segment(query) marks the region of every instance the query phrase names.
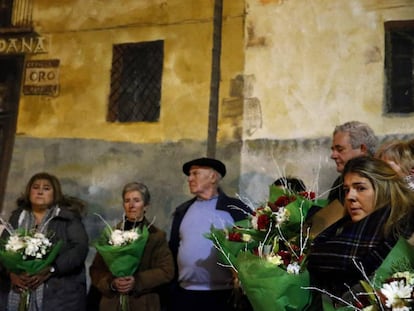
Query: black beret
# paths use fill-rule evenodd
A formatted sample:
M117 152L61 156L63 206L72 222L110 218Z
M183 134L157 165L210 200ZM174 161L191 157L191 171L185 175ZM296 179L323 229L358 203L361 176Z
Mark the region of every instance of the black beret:
M182 168L185 175L189 175L190 168L193 166L201 166L213 168L215 170L219 173L220 173L222 177L224 177L226 173L226 168L224 164L220 161L212 158L208 158L205 157L201 158L195 159L185 163Z

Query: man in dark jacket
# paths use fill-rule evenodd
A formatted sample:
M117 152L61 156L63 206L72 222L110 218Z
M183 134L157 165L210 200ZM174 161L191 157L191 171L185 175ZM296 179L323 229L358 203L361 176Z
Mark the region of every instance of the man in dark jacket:
M182 311L193 310L201 311L205 310L228 311L233 310L232 300L233 278L230 269L220 266L217 262L217 251L210 240L204 237L205 233L209 232L212 225L217 228L223 228L231 225L236 221L246 218L251 212L250 208L238 199L227 196L219 187L219 183L226 173L226 167L221 161L210 158L200 158L188 162L183 165L183 171L188 177L189 190L195 197L177 207L175 211L171 231L169 244L172 251L176 266L176 275L172 298L172 310Z
M369 125L358 121L351 121L340 125L336 126L333 133L333 137L331 149L331 159L335 161L337 172L341 174L346 163L351 159L361 156L374 156L378 142L377 138ZM328 197L330 203L336 199L343 204L344 198L342 186L342 178L339 176L334 182Z
M350 121L334 127L331 149L331 159L335 161L337 173L341 174L346 163L352 159L361 156L373 156L377 146L378 140L374 132L368 124L357 121ZM337 220L345 215L345 209L343 205L344 201L343 179L339 175L332 184L328 197L329 204L319 212L319 207L312 208L308 215L307 223L311 226L311 236L315 236Z

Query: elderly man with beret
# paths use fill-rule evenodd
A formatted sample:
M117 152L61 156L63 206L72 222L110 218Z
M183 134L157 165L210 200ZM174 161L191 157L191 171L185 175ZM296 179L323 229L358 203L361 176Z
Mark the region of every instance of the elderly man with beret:
M232 298L233 278L230 269L220 266L217 262L217 251L210 240L205 238L204 234L210 231L212 225L219 229L231 225L236 221L246 218L251 212L250 208L238 199L227 196L219 187L220 180L226 175L226 167L221 161L211 158L198 158L183 164L183 173L188 176L188 183L190 191L195 197L176 208L173 219L169 244L176 262L176 281L174 285L172 297L172 310L182 311L193 310L201 311L206 310L224 311L233 310Z

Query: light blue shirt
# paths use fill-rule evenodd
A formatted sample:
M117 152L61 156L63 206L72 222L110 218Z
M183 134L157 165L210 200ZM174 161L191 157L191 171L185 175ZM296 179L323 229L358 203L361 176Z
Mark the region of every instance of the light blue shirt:
M217 250L214 246L212 241L203 236L209 232L212 225L217 228L222 228L230 226L234 223L230 213L216 209L217 197L208 200L196 200L190 207L184 217L179 230L180 238L180 242L177 259L179 270L179 280L181 287L190 290L219 290L232 288L232 275L230 269L219 265L217 257Z

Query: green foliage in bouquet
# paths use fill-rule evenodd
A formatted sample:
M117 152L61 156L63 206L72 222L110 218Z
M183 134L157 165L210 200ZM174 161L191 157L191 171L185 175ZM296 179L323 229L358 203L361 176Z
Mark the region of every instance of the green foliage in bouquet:
M98 252L102 257L108 268L115 277L132 276L140 264L142 256L149 234L147 226L144 226L141 230L137 228L135 230L138 234L138 238L130 242L123 245L111 245L109 242L114 231L110 227L106 227L101 234L101 235L94 244L94 245Z
M366 275L366 279L359 281L364 292L352 292L352 301L347 301L340 297L336 297L324 291L323 299L323 311L337 311L360 310L374 311L385 310L413 310L414 306L414 250L413 246L409 244L407 240L402 237L400 237L396 244L376 271L370 280ZM343 307L335 308L332 301L338 301L342 303ZM364 274L363 266L359 268Z
M307 191L298 193L295 193L287 189L271 185L269 188L269 193L268 204L274 213L279 208L283 207L287 215L287 219L285 221L278 223L274 221L274 225L280 225L280 231L275 234L279 235L281 234L287 239L294 237L301 233L300 231L307 214L312 206L324 207L329 202L325 199L317 199L314 192Z
M62 241L52 244L46 236L40 233L26 232L23 230L17 230L8 237L8 238L1 241L0 246L0 261L5 268L9 271L18 274L25 272L31 275L35 274L46 268L46 267L51 265L59 253L62 246ZM30 248L32 252L36 253L36 256L27 256L25 253L28 248ZM42 249L38 248L40 243L45 243L49 245L48 247ZM11 243L13 247L8 247Z
M218 250L218 257L219 263L225 266L234 267L237 271L237 258L240 252L245 251L250 251L258 247L259 243L251 236L255 234L254 230L249 229L249 220L243 220L238 222L237 222L231 227L223 229L219 229L212 226L210 232L205 234L206 238L210 239Z
M301 288L309 285L309 274L306 270L298 274L290 274L284 269L279 266L276 266L267 260L249 253L242 253L237 257L238 262L239 272L238 276L249 300L255 311L263 311L276 310L284 311L303 310L309 303L311 299L311 292Z
M309 274L305 266L306 252L309 240L307 232L303 232L304 224L307 214L312 206L325 207L327 200L317 200L313 192L306 192L296 193L284 188L270 185L268 200L252 211L252 215L242 222L237 222L232 228L220 229L212 227L209 233L204 236L210 239L218 250L220 263L230 266L237 272L241 285L253 307L255 311L284 310L302 310L311 302L311 292L303 288L309 285Z

